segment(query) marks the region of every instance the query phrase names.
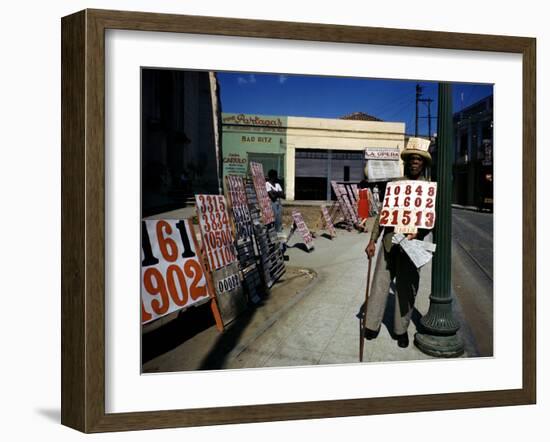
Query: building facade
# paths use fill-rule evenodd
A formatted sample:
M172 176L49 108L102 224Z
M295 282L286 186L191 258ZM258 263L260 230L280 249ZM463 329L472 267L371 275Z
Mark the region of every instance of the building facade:
M461 205L492 209L493 201L493 94L453 114L453 118L455 141L455 152L453 170L453 203Z
M366 121L357 120L235 114L222 113L222 131L223 175L232 174L243 175L247 173L249 161L262 162L266 175L269 169L276 169L284 185L286 200L332 200L330 181L332 180L358 182L363 179L365 166L365 151L366 147L395 148L403 149L405 142L405 124L398 122Z
M196 193L219 193L221 184L221 178L219 151L219 137L221 130L221 115L219 107L218 86L215 74L211 72L150 69L142 69L142 143L141 147L142 169L142 216L148 216L174 209L185 207L186 201Z

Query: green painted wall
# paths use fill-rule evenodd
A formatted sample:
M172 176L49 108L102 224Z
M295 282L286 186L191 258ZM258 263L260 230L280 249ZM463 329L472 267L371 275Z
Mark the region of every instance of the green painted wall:
M222 141L223 177L229 174L244 175L248 172L248 164L249 158L263 163L265 168L277 168L281 179L285 176L286 133L287 125L287 118L282 116L273 116L245 114L222 113Z

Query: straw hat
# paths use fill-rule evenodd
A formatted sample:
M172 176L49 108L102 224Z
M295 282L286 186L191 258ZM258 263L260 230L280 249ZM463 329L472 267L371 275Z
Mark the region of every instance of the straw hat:
M421 156L425 160L426 166L430 165L432 161L431 155L428 151L431 141L427 139L415 137L410 137L408 140L404 149L401 153L401 157L403 161L406 161L408 156L415 154Z

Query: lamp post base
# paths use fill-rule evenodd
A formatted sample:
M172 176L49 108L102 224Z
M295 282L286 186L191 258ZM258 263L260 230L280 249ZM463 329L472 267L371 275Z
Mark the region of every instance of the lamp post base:
M432 335L419 333L417 332L414 338L414 344L424 353L435 357L448 358L461 356L464 352L464 345L461 338L455 334L449 336L439 335Z

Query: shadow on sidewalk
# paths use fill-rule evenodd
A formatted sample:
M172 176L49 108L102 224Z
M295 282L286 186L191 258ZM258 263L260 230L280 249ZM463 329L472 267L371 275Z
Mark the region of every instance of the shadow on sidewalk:
M211 349L202 361L198 369L201 370L211 370L223 368L225 362L229 354L236 346L240 340L240 338L251 322L260 307L252 308L243 313L224 330L224 332L219 335Z
M158 328L142 335L142 364L143 364L179 346L201 332L215 325L209 302L197 307L192 307L181 313L174 319Z
M295 248L309 253L309 251L307 247L304 243L297 243L286 247L289 248Z
M251 337L261 332L267 320L274 317L279 313L284 311L293 294L297 294L296 289L305 288L305 282L314 277L313 273L304 269L293 269L287 268L287 271L282 279L277 282L270 292L263 297L261 303L251 307L225 328L224 332L218 335L215 342L200 363L199 370L211 370L224 368L233 351L240 346L244 349ZM246 331L247 337L242 336Z

